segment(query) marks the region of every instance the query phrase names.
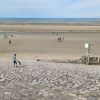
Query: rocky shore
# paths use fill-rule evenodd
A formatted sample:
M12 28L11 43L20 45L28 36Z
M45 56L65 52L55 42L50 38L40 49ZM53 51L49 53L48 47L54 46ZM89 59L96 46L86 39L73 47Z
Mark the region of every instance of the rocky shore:
M7 61L0 61L0 100L99 100L100 92L100 66L98 65L87 65L79 64L61 63L48 62L40 61L34 61L24 60L20 62L22 62L22 66L14 67L13 66L11 62ZM95 99L90 99L93 97Z

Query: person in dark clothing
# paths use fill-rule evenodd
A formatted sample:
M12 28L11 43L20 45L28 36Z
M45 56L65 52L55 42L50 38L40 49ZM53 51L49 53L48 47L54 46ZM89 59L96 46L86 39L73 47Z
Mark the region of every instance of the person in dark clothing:
M11 44L11 40L9 40L9 44Z
M18 65L17 64L16 54L14 54L13 57L13 61L14 67Z

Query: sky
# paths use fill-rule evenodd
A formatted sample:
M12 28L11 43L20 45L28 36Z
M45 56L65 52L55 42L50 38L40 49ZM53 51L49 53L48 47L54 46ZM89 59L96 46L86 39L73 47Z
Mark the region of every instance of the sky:
M0 18L100 18L100 0L0 0Z

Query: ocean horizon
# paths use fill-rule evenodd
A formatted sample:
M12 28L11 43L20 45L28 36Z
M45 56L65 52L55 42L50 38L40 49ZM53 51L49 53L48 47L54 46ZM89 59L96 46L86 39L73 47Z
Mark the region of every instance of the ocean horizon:
M48 23L66 23L64 24L69 23L100 23L100 18L0 18L0 22L1 24L4 23L24 23L28 24L27 23L32 24L45 23L43 24Z

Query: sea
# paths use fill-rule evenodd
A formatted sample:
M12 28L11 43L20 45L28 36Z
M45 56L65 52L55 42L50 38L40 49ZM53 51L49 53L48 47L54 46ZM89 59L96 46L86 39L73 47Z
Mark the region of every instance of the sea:
M0 18L0 24L56 24L54 23L61 24L70 24L68 23L72 24L70 23L74 24L72 23L77 23L90 24L88 23L92 24L91 23L96 25L100 25L100 18Z

